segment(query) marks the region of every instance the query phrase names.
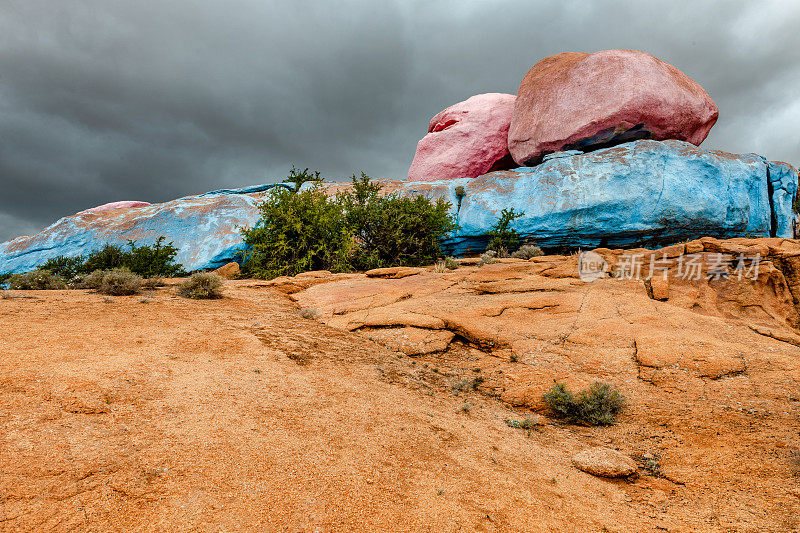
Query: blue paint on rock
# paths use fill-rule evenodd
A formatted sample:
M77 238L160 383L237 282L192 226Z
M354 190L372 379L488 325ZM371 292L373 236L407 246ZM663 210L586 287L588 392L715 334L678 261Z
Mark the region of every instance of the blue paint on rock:
M429 182L385 181L387 191L409 196L443 197L458 207L456 187L463 186L466 192L457 215L461 229L443 244L454 255L483 251L488 241L486 235L505 207L526 213L514 225L521 235L546 248L657 246L705 236L723 237L793 237L796 218L791 209L797 192L797 171L786 163L770 162L755 154L738 155L704 150L685 142L640 140L588 153L573 151L548 155L540 165L490 173L476 178ZM177 259L188 270L216 268L234 259L244 245L238 227L254 225L260 217L257 205L274 185L262 185L239 189L226 189L144 207L79 214L63 218L36 235L18 238L0 245L0 272L21 272L31 270L51 257L85 255L108 243L124 244L129 240L147 244L162 235L180 249ZM343 184L327 184L332 193L343 188Z

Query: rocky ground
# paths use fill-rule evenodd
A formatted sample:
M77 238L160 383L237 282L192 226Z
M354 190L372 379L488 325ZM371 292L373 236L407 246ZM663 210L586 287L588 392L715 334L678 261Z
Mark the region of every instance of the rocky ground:
M0 299L0 521L1 530L385 531L790 531L800 526L800 324L800 244L778 239L717 241L705 238L657 252L673 264L667 280L601 279L587 284L578 278L578 256L549 256L436 272L432 269L398 269L351 275L313 273L270 281L226 281L224 300L185 301L168 286L143 296L108 298L85 291L12 292ZM628 398L617 425L597 428L568 425L549 417L540 396L557 379L579 389L596 380L612 384ZM633 460L637 473L621 480L598 477L577 469L600 445ZM725 265L729 278L685 280L675 270L680 254L697 254L705 265ZM737 255L761 256L758 279L738 279L734 270ZM622 251L598 250L610 273L625 266ZM506 421L528 418L541 423L528 429L511 428Z

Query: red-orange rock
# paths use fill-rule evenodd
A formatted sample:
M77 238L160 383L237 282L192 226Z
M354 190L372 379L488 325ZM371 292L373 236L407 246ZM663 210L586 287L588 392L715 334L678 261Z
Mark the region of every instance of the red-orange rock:
M705 139L718 117L718 108L702 87L676 68L644 52L629 50L607 50L591 54L566 52L547 57L531 68L521 82L511 121L508 143L511 155L518 164L538 163L545 154L571 149L588 150L637 139L682 140L698 145Z

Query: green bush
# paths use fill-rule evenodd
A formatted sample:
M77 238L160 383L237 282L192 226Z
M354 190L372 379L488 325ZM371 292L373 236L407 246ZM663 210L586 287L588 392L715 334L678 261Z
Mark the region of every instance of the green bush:
M60 277L66 280L71 280L81 273L83 272L83 266L85 260L83 256L69 257L62 255L49 260L37 268L43 270L47 270Z
M328 198L321 186L315 185L300 193L281 187L272 188L265 201L259 206L261 218L254 227L242 229L245 246L242 264L244 272L255 277L269 279L286 275L292 276L301 272L313 270L348 271L351 267L349 261L353 247L353 240L345 221L342 205Z
M302 171L300 171L293 166L287 178L282 183L288 183L293 185L295 191L299 190L304 183L311 182L322 182L323 178L320 176L320 172L309 172L308 168Z
M67 288L65 280L62 277L58 276L47 270L37 269L37 270L25 273L11 275L8 280L9 288L13 290L58 290Z
M363 270L375 268L397 266L421 266L433 263L442 256L440 240L458 227L450 213L450 203L440 198L435 201L422 196L403 198L396 194L381 195L382 184L371 181L363 172L360 177L352 176L353 188L338 195L337 200L343 207L348 227L355 237L357 245L353 260L353 267Z
M506 256L510 250L516 250L519 246L519 236L516 230L512 226L513 222L520 217L524 216L524 212L515 212L514 207L509 210L503 208L500 218L488 233L490 240L487 249L495 251L501 256Z
M594 426L612 425L616 416L624 406L625 398L610 385L597 382L593 382L589 389L582 391L576 396L562 383L557 383L547 392L543 396L543 401L555 415L570 422Z
M328 270L336 272L392 266L417 266L434 263L442 254L439 240L457 227L449 212L450 204L440 199L435 202L423 197L401 198L395 194L381 195L382 186L363 174L360 178L353 176L353 187L331 199L321 186L315 185L303 191L274 188L260 207L262 217L254 227L242 229L245 245L242 262L244 272L255 277L270 278L313 270ZM290 175L291 181L317 181Z
M161 235L153 245L147 245L137 246L134 241L129 241L125 247L117 245L107 244L101 249L89 255L83 263L79 270L80 273L90 273L97 270L109 270L123 267L140 276L149 278L162 276L171 277L181 274L183 270L182 265L175 263L174 260L178 251L171 243L164 244L165 238Z
M126 268L118 268L103 272L102 278L97 289L100 293L115 296L131 295L140 293L142 282L142 278Z
M222 298L222 293L223 281L218 275L211 273L196 273L180 284L178 288L178 293L181 297L196 299L215 299Z

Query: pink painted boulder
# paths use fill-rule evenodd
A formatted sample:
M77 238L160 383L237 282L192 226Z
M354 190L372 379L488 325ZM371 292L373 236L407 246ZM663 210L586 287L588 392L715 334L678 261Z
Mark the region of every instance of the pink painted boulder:
M503 170L515 167L508 150L508 131L516 97L508 94L488 93L473 96L440 112L431 119L427 135L419 141L408 175L409 180L428 181L461 178L473 178L493 170Z
M586 53L565 52L545 58L531 68L521 82L510 125L508 141L510 153L519 165L535 165L548 153L573 149L588 151L638 139L668 140L675 139L698 145L705 139L718 117L718 108L702 87L676 68L644 52L631 50L607 50L590 54Z
M127 208L138 207L142 207L152 205L148 202L134 201L119 201L105 204L85 210L79 212L78 214L87 213L92 213L105 211L114 209Z

